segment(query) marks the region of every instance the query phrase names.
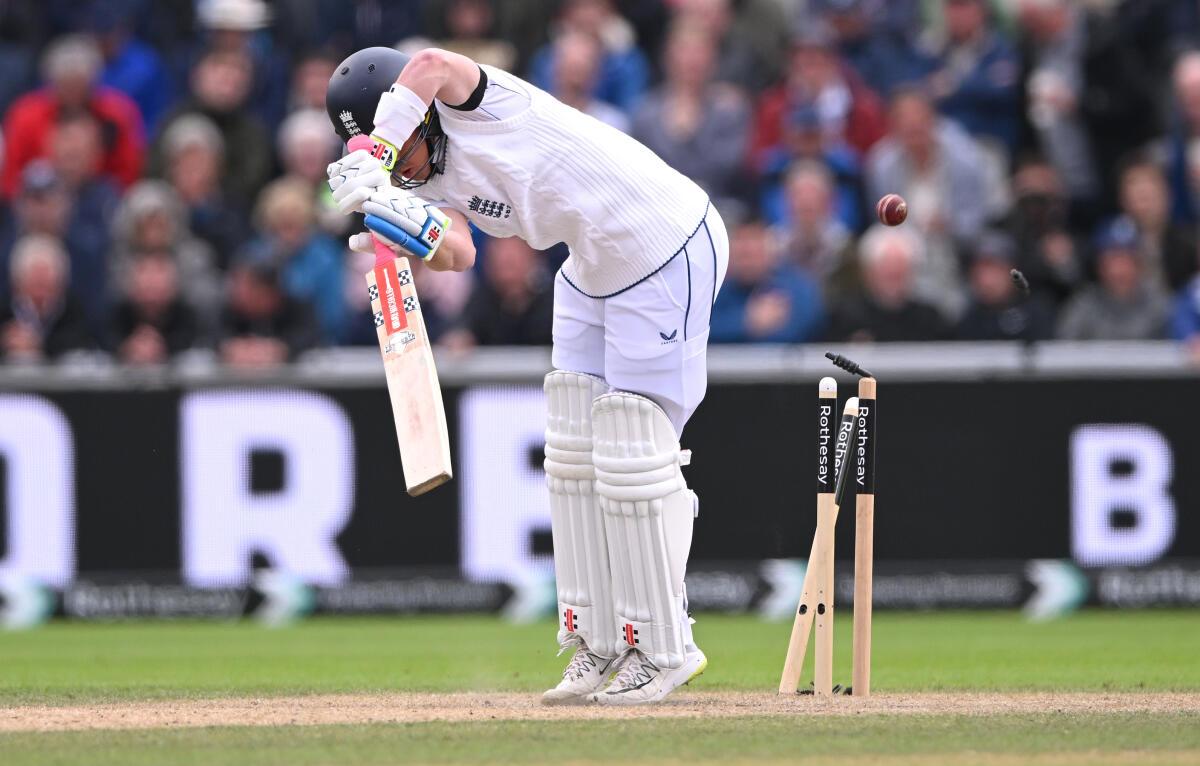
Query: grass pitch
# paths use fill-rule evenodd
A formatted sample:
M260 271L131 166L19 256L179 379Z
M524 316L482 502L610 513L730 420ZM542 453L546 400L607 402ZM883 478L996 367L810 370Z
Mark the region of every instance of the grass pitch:
M474 720L327 726L221 727L0 733L0 764L304 764L624 762L745 763L1017 764L1200 763L1200 715L1195 704L1179 712L1056 711L1052 703L1043 711L988 715L867 713L835 716L769 715L581 720L490 720L485 710ZM275 631L246 624L183 623L53 624L36 632L0 634L0 720L34 706L70 706L138 702L161 707L177 700L313 694L482 691L538 693L555 679L566 658L556 658L552 625L511 626L489 617L317 620ZM1056 623L1031 624L1010 613L876 614L873 684L878 697L926 692L1004 692L1045 691L1113 693L1200 692L1200 663L1195 660L1200 612L1086 612ZM710 668L694 685L695 692L770 692L776 685L791 624L765 624L752 618L701 616L696 635L710 657ZM838 623L837 680L849 679L849 620Z

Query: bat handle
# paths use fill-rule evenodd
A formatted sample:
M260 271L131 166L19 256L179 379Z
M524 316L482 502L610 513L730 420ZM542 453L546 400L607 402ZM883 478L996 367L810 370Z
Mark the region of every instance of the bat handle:
M380 266L395 258L395 253L384 243L377 236L372 233L372 240L374 245L376 258L375 265ZM369 152L373 151L375 143L369 137L361 134L351 138L347 145L350 151L365 150Z

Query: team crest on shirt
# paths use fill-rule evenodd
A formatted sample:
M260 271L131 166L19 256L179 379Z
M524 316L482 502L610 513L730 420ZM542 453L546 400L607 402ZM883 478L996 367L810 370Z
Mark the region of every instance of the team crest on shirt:
M512 211L512 207L506 203L483 199L477 195L471 197L467 204L468 210L484 216L500 219L508 219L511 215Z

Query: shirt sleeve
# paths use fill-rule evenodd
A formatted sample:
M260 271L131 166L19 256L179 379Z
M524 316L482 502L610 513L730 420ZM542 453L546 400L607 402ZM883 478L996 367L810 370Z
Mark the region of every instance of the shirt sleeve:
M436 102L443 120L457 120L473 122L499 122L516 116L529 109L532 102L532 86L520 79L502 70L486 65L479 65L480 79L479 84L468 100L460 105L452 105Z

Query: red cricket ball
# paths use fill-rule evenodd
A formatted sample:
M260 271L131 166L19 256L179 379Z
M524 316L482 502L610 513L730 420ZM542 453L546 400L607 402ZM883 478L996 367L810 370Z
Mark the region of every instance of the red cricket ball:
M897 226L905 221L908 213L907 203L900 195L892 193L882 197L877 204L877 214L880 221L887 226Z

